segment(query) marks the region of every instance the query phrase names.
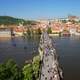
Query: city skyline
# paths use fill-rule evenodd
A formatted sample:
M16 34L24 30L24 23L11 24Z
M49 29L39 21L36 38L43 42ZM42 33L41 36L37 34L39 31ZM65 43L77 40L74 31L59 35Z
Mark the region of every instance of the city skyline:
M0 0L0 15L2 16L7 15L5 16L10 16L22 18L27 19L35 19L46 18L50 18L48 19L53 18L59 18L68 16L69 14L74 15L80 16L80 10L79 12L80 6L79 4L80 2L79 0L73 0L75 1L71 0L64 0L66 1L62 0L58 1L60 0L33 0L35 1L31 0Z

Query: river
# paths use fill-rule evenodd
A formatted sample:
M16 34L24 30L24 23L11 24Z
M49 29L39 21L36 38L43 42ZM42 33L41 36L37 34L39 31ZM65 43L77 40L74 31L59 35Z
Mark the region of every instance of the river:
M56 51L60 58L60 63L63 69L64 75L64 80L80 80L80 61L79 63L80 59L80 37L74 36L76 37L51 37L53 41L54 46L56 49ZM24 64L25 60L32 59L32 57L38 54L39 39L40 39L39 37L36 37L32 38L25 38L27 39L21 38L13 38L15 39L8 38L4 39L6 38L0 38L0 63L4 62L5 61L10 58L14 59L15 60L17 64L22 65Z

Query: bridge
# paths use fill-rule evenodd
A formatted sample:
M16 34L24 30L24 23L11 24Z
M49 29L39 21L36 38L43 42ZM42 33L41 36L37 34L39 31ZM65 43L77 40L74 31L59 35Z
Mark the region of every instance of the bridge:
M58 58L58 56L54 47L51 39L47 33L48 32L44 31L41 36L39 47L39 51L41 59L41 67L40 80L63 80L62 70L61 69L59 65Z

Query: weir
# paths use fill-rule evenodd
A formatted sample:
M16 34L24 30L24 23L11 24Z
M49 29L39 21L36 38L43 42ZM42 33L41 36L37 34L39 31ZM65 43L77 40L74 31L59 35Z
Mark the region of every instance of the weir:
M41 67L40 80L63 80L62 70L61 69L59 65L58 56L54 47L51 39L47 33L48 32L44 31L41 36L39 47L39 51L41 59Z

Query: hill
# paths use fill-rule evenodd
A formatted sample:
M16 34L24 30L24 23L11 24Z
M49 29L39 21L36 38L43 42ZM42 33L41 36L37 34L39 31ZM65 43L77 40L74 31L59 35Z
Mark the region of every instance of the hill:
M18 25L19 23L23 23L23 25L32 24L36 23L34 22L36 21L31 21L22 19L16 18L9 16L0 16L0 26L1 24L8 25Z

